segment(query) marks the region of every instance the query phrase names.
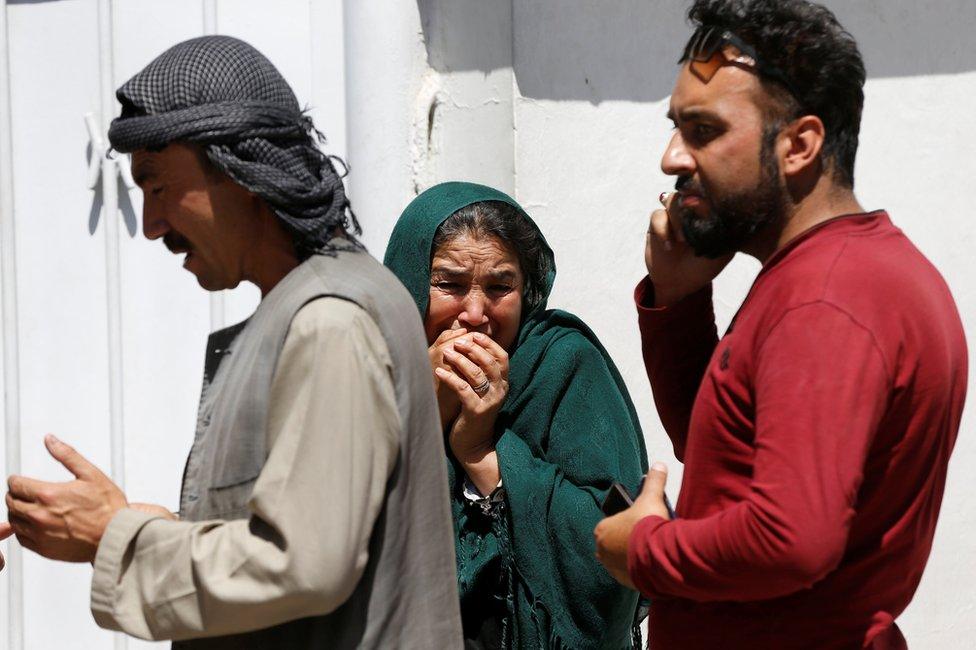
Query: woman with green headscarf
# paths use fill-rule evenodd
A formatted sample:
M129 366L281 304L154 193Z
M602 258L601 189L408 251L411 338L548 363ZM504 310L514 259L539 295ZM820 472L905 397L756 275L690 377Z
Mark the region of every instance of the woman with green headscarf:
M513 199L495 189L470 183L440 183L414 199L396 223L384 261L413 295L424 321L447 450L462 616L467 648L631 648L638 638L634 626L638 595L616 583L595 558L593 530L602 517L600 505L615 480L635 493L648 464L636 414L620 375L594 333L574 315L545 307L556 274L553 253L536 225Z

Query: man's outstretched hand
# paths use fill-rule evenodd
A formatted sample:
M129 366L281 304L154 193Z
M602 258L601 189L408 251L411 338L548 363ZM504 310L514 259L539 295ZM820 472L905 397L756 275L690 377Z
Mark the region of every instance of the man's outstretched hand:
M74 449L51 435L46 435L45 445L51 455L75 476L75 480L62 483L47 482L20 476L11 476L8 480L8 491L6 499L10 527L21 545L47 558L72 562L93 562L100 539L115 513L128 506L126 496L109 478Z
M628 572L628 544L634 526L645 517L654 515L670 521L668 510L664 500L664 489L667 477L667 467L661 463L655 463L648 473L641 491L633 505L615 515L605 518L596 526L594 533L596 540L596 557L617 581L628 588L636 590Z
M13 534L12 528L8 522L0 522L0 541L9 537ZM0 554L0 571L4 568L5 564L5 560L2 554Z

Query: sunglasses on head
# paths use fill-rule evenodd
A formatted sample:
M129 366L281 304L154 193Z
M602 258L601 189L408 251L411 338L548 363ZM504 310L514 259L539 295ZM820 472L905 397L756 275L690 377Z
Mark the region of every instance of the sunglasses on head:
M710 82L720 68L726 65L733 65L755 71L759 75L764 76L781 84L798 100L799 95L786 76L776 67L763 63L759 58L754 48L743 41L730 31L719 28L708 28L702 27L695 32L686 46L679 63L688 61L691 71L705 83Z

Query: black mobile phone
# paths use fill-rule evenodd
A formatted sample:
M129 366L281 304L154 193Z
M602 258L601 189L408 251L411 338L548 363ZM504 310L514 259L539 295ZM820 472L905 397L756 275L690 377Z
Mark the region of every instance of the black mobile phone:
M602 512L607 516L611 516L625 510L633 504L633 499L622 484L614 482L609 491L601 506ZM670 519L677 519L676 515L667 495L665 493L664 500ZM644 480L643 476L638 491L642 489Z
M601 506L602 512L607 516L612 516L626 509L632 505L633 501L626 489L621 483L614 482L611 487Z

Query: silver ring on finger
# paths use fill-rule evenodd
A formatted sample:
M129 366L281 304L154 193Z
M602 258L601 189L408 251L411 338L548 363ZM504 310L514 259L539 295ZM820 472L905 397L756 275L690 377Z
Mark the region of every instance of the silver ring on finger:
M483 396L489 391L490 387L490 380L486 377L484 381L473 389L479 396Z

